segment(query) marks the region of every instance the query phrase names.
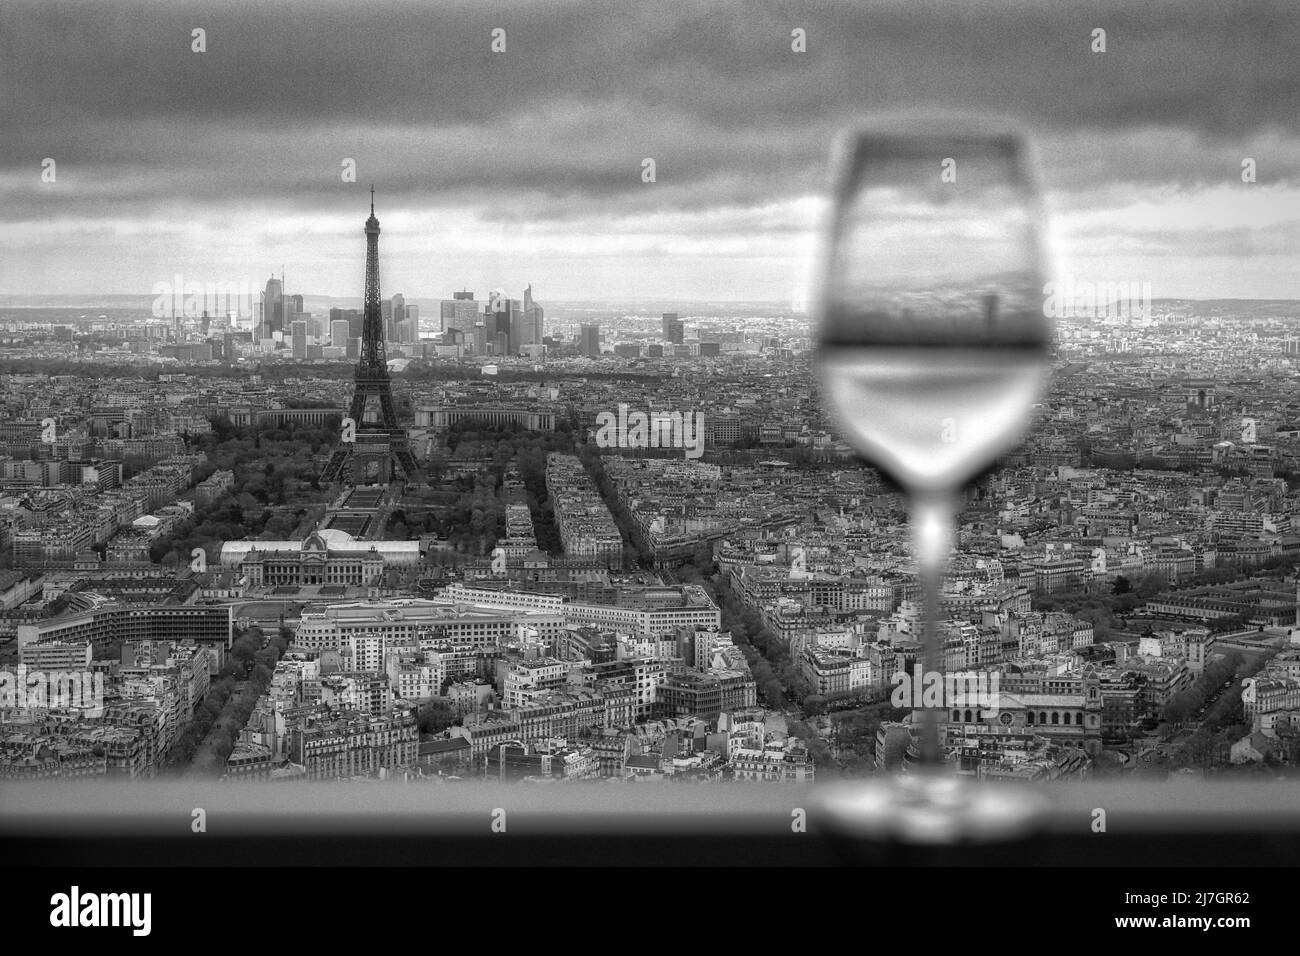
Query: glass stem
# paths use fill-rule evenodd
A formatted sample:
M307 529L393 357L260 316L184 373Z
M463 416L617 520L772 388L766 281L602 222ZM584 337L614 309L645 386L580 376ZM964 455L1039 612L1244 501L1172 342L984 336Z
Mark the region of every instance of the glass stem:
M913 499L911 520L914 550L924 602L923 632L922 687L937 679L942 689L942 646L939 633L940 601L943 580L954 539L954 524L957 508L956 495L946 492L926 494ZM923 707L920 747L921 763L932 766L942 763L939 735L939 707ZM947 703L940 699L940 708Z

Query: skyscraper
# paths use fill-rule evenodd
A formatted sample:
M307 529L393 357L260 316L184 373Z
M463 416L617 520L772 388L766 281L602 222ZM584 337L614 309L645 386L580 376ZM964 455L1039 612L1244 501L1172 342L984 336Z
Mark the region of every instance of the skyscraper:
M391 300L391 316L389 326L386 330L386 336L389 341L400 343L404 341L403 334L406 312L404 296L400 293L395 293Z
M472 337L474 326L482 319L482 313L473 293L468 291L458 291L453 294L453 299L440 301L440 331L444 332L452 328L458 329Z
M508 350L510 354L518 354L526 343L527 331L522 304L520 300L511 299L507 301L509 311L508 312L506 328L508 336Z
M414 304L406 304L404 308L405 318L402 329L403 329L402 341L409 343L416 343L420 340L419 319L419 307Z
M489 351L493 354L504 354L509 351L510 309L510 302L505 296L494 296L491 306L485 315L487 344Z
M364 319L362 310L353 309L345 310L345 317L349 323L350 335L353 338L360 339L363 334Z
M270 339L275 331L283 332L285 328L285 306L282 280L273 276L268 279L262 298L262 316L261 327L258 333L259 338Z
M524 291L523 305L524 317L525 340L517 344L517 348L522 345L541 344L544 337L544 309L532 299L531 283Z
M580 325L580 353L584 356L592 358L598 358L600 354L600 328L598 323Z
M663 340L667 343L682 344L684 340L684 325L676 313L662 313Z
M996 332L998 318L999 296L995 293L991 293L984 296L985 319L987 333L992 334Z
M292 322L291 328L292 338L292 354L295 359L305 359L307 355L307 320L297 319Z
M306 335L309 341L318 337L316 326L316 322L312 313L297 311L288 313L286 329L291 331L293 324L300 321L305 323L306 329ZM302 297L292 297L286 304L292 306L292 298L296 298L300 299Z

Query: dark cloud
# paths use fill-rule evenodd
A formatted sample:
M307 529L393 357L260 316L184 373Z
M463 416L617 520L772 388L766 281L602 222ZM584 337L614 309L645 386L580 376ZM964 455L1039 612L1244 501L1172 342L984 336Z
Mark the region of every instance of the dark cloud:
M988 2L792 3L744 0L700 5L663 2L491 3L186 2L70 4L10 0L0 19L3 35L0 171L29 172L47 155L110 182L140 171L147 175L104 198L107 207L124 207L174 189L199 202L243 195L315 208L352 199L338 189L338 161L350 155L398 201L526 195L535 210L562 218L570 205L616 201L625 209L757 202L814 189L822 182L829 139L844 122L869 111L910 109L995 110L1022 115L1046 145L1153 126L1191 131L1217 151L1273 128L1290 131L1300 102L1300 20L1289 1L1223 5L1209 2L1071 3ZM1131 155L1059 156L1070 183L1205 178L1196 154L1154 160L1138 146ZM658 190L639 189L639 162L649 155L659 164ZM1089 52L1089 32L1096 25L1108 30L1108 53ZM807 29L809 53L790 53L790 30ZM190 53L190 29L206 29L208 53ZM507 30L507 53L489 52L490 30ZM20 198L5 215L21 218L34 210ZM1294 149L1273 159L1293 175ZM39 197L47 214L59 194Z
M1241 157L1257 159L1261 186L1299 183L1300 23L1292 0L1233 3L1187 0L1078 2L1014 0L687 0L516 0L377 0L179 0L88 2L4 0L0 13L0 227L32 238L24 268L32 269L37 250L116 232L119 223L199 223L220 241L222 223L358 214L368 182L378 183L384 208L428 215L451 209L488 230L532 227L558 237L567 229L622 238L630 223L651 222L694 242L756 236L751 249L717 255L763 256L814 226L809 210L790 201L823 190L832 137L848 123L877 112L1007 113L1021 118L1037 142L1045 185L1057 210L1080 214L1238 181ZM1188 235L1118 222L1113 229L1159 256L1189 252ZM1205 249L1274 249L1294 236L1289 229L1264 237L1205 236ZM640 258L673 258L650 225ZM0 259L0 286L20 284L16 255ZM1103 243L1105 225L1082 223L1079 243ZM44 157L58 161L57 188L39 182ZM340 182L342 158L356 159L360 183ZM807 30L808 53L791 53L791 29ZM1108 53L1090 52L1090 31L1106 29ZM207 53L190 52L190 31L206 29ZM506 29L507 53L490 52L491 30ZM641 160L656 160L657 183L641 183ZM557 240L546 255L567 255ZM120 254L104 246L103 263Z
M749 128L867 107L909 107L922 103L1021 110L1046 123L1110 126L1156 121L1238 133L1268 122L1291 124L1300 96L1300 79L1293 65L1300 24L1288 0L1227 5L1195 0L1124 3L924 2L713 2L702 6L669 2L489 3L185 2L48 3L10 0L5 16L6 72L15 94L5 107L6 117L38 124L47 118L172 116L183 122L230 121L270 126L381 120L422 125L463 124L489 126L559 98L620 101L655 114L665 111L700 117L720 128ZM1101 56L1088 51L1089 30L1107 28L1109 51ZM209 53L191 54L189 32L195 25L207 29ZM808 29L809 54L790 53L790 28ZM489 52L489 30L507 29L508 53Z

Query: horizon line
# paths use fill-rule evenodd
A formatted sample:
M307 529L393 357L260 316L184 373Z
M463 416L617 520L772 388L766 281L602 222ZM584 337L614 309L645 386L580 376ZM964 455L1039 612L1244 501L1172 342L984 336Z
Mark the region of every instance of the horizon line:
M717 303L740 304L749 303L766 305L777 304L789 305L789 299L730 298L676 298L648 295L632 297L581 298L557 297L550 301L580 304L654 302L667 303ZM1280 297L1212 296L1187 296L1168 295L1151 297L1151 302L1253 302L1300 303L1300 298ZM0 300L23 298L54 298L61 296L91 299L95 297L157 299L157 293L123 293L71 292L54 294L0 293ZM364 301L364 296L344 296L304 292L293 294L311 298ZM406 299L443 300L444 296L399 292ZM84 307L79 305L39 305L35 306L8 306L12 308L65 308ZM488 302L487 298L475 301Z

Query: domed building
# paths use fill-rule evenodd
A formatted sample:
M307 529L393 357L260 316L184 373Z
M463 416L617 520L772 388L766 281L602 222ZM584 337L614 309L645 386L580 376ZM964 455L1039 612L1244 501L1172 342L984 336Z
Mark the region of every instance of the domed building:
M419 541L358 541L351 535L336 528L313 532L301 541L233 541L223 543L220 560L223 567L236 568L246 576L250 587L320 585L369 586L378 582L386 569L414 567L420 563Z

